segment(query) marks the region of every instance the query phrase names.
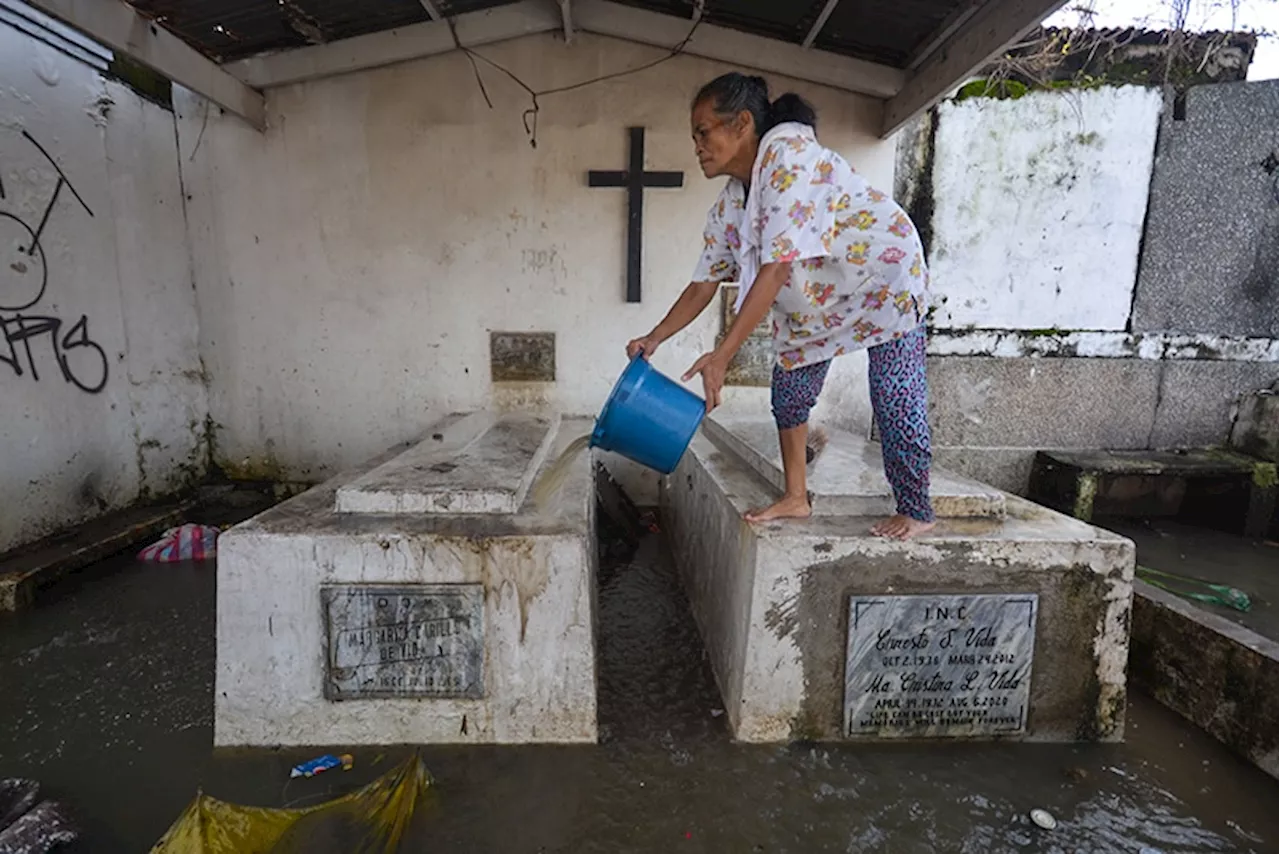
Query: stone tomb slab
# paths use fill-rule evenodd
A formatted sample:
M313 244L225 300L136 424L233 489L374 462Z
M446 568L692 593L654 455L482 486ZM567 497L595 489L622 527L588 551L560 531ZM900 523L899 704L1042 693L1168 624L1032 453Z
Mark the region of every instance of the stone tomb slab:
M828 446L809 468L808 481L814 515L823 516L890 516L896 509L891 489L883 473L883 462L879 446L844 431L828 431ZM733 454L780 493L785 486L776 426L771 418L738 418L723 420L712 418L705 421L704 432L713 442ZM940 469L932 471L932 496L936 514L941 518L1001 518L1005 511L1005 496L1000 490Z
M577 457L552 505L543 511L522 497L512 513L497 513L460 500L449 506L474 508L476 512L441 512L443 504L421 513L339 511L338 493L354 483L371 484L388 472L401 472L407 488L415 487L410 473L425 460L458 461L456 473L483 456L496 436L520 436L525 448L545 441L537 471L571 441L592 429L591 419L551 419L538 429L526 416L476 414L449 417L430 429L419 446L398 448L227 531L220 537L217 564L217 651L214 740L217 746L284 746L344 744L595 742L597 735L596 710L594 493L591 454ZM434 472L419 472L432 489L440 488Z
M526 415L506 415L500 419L489 413L450 418L432 430L430 436L418 446L369 471L338 490L336 509L344 513L429 513L462 514L484 513L513 514L519 509L556 433L557 419Z
M674 474L663 483L664 525L736 739L749 742L962 738L1049 741L1114 741L1123 739L1126 667L1135 551L1129 540L1010 495L1003 495L1004 516L943 518L930 534L907 543L873 537L869 530L883 512L867 501L865 515L829 513L806 519L747 525L741 514L776 497L775 488L748 462L699 434ZM874 684L904 709L913 694L919 709L963 699L992 710L984 722L973 717L855 719L851 731L848 713L866 708L865 692ZM952 629L951 646L973 640L974 663L943 657L940 636ZM1034 601L1033 631L1023 630L1028 608L982 604L1018 600ZM876 651L875 645L884 631L899 647ZM853 450L857 439L847 435L832 439ZM885 606L857 611L859 603L879 601Z
M951 737L1025 733L1033 658L1038 595L973 595L855 596L850 598L845 677L845 735L873 735L883 737Z

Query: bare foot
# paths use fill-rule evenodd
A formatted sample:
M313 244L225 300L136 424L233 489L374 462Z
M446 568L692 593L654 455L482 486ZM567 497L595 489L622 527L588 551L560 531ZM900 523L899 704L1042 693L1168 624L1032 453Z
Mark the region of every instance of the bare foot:
M897 514L873 526L871 530L872 535L905 541L913 537L926 533L935 527L936 522L923 522L903 515Z
M793 518L808 518L811 514L811 508L806 495L793 497L784 495L782 499L769 507L752 510L744 514L744 519L749 522L763 522L780 519Z

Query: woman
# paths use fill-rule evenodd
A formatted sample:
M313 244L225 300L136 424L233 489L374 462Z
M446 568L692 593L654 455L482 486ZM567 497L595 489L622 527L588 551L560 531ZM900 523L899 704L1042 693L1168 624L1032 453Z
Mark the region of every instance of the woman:
M924 317L927 305L928 281L922 245L906 213L886 195L870 187L838 154L818 144L815 111L796 94L784 94L771 104L764 79L733 73L714 79L700 90L692 106L692 127L697 157L706 178L730 178L707 216L704 250L693 280L657 328L628 344L628 355L652 356L660 344L693 321L709 304L722 282L741 282L736 319L715 351L701 356L684 377L702 376L708 411L718 407L727 366L744 341L772 307L775 360L772 379L772 409L778 427L786 487L779 502L744 515L751 522L810 516L806 481L807 423L833 357L868 349L870 396L881 440L886 475L897 501L897 515L872 527L875 534L905 540L935 526L929 491L931 454L926 402Z

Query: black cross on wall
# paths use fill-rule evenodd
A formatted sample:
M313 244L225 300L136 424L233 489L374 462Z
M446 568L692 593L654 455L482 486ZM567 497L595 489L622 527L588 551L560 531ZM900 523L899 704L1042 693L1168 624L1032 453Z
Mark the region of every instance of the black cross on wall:
M645 187L675 188L683 186L683 173L676 171L644 172L644 141L645 129L641 127L631 127L630 134L629 168L625 171L604 171L592 170L588 172L588 183L590 187L625 187L628 191L627 299L629 303L641 302L642 223L643 191Z

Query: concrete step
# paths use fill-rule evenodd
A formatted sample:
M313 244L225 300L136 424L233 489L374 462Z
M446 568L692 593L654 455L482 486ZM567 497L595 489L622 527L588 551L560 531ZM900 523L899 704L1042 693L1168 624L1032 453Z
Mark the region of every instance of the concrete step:
M892 492L884 474L880 446L845 431L829 431L828 446L809 468L808 482L814 516L888 516L896 511ZM712 442L738 457L742 462L780 493L785 485L776 425L770 418L746 418L722 419L711 418L704 422L703 432ZM975 481L935 468L931 473L931 497L938 518L1002 518L1005 513L1005 496L1001 491Z
M166 530L187 521L187 515L195 505L195 501L186 500L162 505L129 508L112 512L47 539L0 556L0 612L23 610L33 604L40 589L50 586L64 577L122 550L156 538Z

